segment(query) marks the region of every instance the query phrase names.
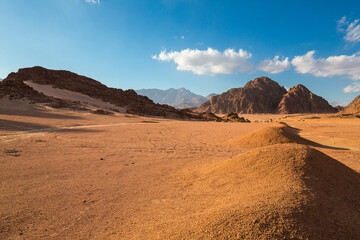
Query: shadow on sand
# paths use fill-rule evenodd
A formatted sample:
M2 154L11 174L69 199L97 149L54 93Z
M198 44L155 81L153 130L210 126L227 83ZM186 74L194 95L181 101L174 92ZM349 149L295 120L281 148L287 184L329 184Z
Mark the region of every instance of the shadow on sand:
M8 115L17 116L36 117L43 118L62 119L85 119L82 117L78 116L68 115L56 113L51 113L43 110L37 109L32 109L31 111L27 110L16 110L0 109L0 115Z
M46 132L99 132L102 130L86 129L80 127L82 126L80 126L76 128L69 128L63 127L65 128L53 127L49 125L48 125L33 123L23 122L8 120L0 119L0 130L7 131L25 131L29 133Z
M297 135L301 138L302 142L301 143L303 144L310 145L310 146L322 148L336 150L350 150L349 148L345 148L329 146L321 144L318 143L307 139L302 137L300 137L299 132L300 134L300 129L293 127L290 126L284 122L279 122L284 125L285 125L287 130Z

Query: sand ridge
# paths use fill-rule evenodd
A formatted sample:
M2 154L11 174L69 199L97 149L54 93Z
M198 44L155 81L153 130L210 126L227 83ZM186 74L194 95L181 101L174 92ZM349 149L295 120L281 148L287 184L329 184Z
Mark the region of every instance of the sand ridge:
M229 140L229 143L235 146L241 146L247 148L253 148L271 145L275 144L290 143L295 143L311 145L316 145L316 143L312 142L301 137L295 132L298 130L289 126L285 123L278 123L273 125L262 128L256 131L240 137Z
M304 145L286 143L268 146L255 149L235 157L210 166L199 174L198 180L190 179L199 185L193 188L194 192L204 188L204 185L213 190L209 195L221 195L221 201L217 202L215 211L207 216L208 222L205 227L199 227L205 230L201 234L197 235L199 239L205 238L218 239L276 239L280 238L291 239L357 239L360 235L360 231L358 227L360 223L360 193L358 189L360 182L360 175L356 172L319 151Z
M39 109L37 110L12 112L6 111L1 113L2 126L0 133L4 137L14 135L10 140L0 139L0 183L0 202L4 203L0 208L0 236L4 239L214 239L251 239L291 237L317 239L321 235L329 239L356 239L359 210L358 173L341 164L331 157L347 156L354 169L358 169L359 163L356 159L357 151L314 146L317 150L303 144L291 143L274 144L262 147L236 147L227 143L231 139L238 138L266 127L280 127L269 123L238 123L182 121L122 114L109 116L63 110ZM302 121L285 119L292 133L302 135L312 129L306 123L314 124L319 134L329 124L312 118ZM340 130L351 128L354 135L335 133L356 143L358 130L357 123L347 120L343 123L337 119ZM53 127L59 131L28 133L23 131L41 130Z

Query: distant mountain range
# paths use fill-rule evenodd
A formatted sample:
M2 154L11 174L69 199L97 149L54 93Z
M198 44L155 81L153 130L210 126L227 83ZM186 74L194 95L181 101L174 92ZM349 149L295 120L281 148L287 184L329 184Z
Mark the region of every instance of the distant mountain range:
M175 89L171 88L166 90L156 89L145 89L135 90L137 94L145 96L152 100L156 103L169 105L179 109L184 108L191 108L200 106L201 104L205 102L213 96L217 94L211 94L205 97L194 93L184 88Z
M360 113L360 95L342 111L340 107L334 108L323 98L313 93L303 85L299 84L287 90L276 82L266 77L260 77L246 83L244 87L231 89L219 95L214 94L204 97L193 93L185 88L164 90L154 89L147 89L137 90L138 94L133 90L124 90L108 87L90 78L67 71L46 69L41 67L21 68L17 73L11 73L0 82L0 99L6 96L9 100L26 99L29 103L46 105L53 107L93 111L97 109L140 114L180 118L208 120L217 120L213 113L226 114L230 112L243 113L280 113L284 114L303 113L334 113L338 111L345 113ZM180 110L173 107L182 108L195 108L191 110L187 109ZM151 99L158 103L163 104L156 104Z
M301 84L295 86L287 90L276 82L266 77L259 77L245 84L245 86L241 88L234 88L217 96L212 97L211 99L201 105L196 111L201 112L208 112L224 114L229 112L244 113L287 113L334 113L339 111L333 107L324 99L314 94Z

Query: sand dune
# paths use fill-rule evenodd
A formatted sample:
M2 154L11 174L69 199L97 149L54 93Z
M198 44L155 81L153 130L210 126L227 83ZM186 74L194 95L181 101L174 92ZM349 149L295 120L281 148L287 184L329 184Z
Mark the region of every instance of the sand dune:
M275 144L290 143L295 143L313 145L311 144L316 144L301 137L296 133L296 129L290 127L284 123L282 123L262 128L256 131L240 137L229 140L230 144L237 146L241 146L247 148L253 148L271 145Z
M16 111L2 110L0 106L1 121L0 136L0 203L0 239L243 239L305 238L314 239L359 239L360 198L359 189L360 154L349 146L359 146L359 128L357 119L312 118L307 115L283 119L287 124L259 123L238 123L183 121L160 118L150 118L127 114L101 115L46 108ZM336 141L323 141L320 135ZM243 146L239 139L245 139L248 143ZM275 118L264 115L260 118ZM346 163L351 169L336 160ZM257 114L252 116L255 121Z
M354 171L319 151L303 145L293 144L279 144L270 146L258 148L236 157L213 165L204 170L200 176L201 180L191 179L197 185L191 190L195 192L213 189L208 195L216 195L216 211L207 215L203 232L196 236L200 239L280 239L357 239L360 235L360 192L358 188L360 184L360 175Z

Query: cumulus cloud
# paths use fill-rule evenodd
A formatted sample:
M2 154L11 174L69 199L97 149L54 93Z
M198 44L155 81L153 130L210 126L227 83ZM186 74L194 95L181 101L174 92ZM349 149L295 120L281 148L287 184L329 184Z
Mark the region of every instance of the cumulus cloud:
M279 56L276 56L272 59L274 60L266 59L264 60L257 65L257 69L266 72L271 73L273 74L282 72L290 69L290 62L288 58L287 57L281 61L280 59L279 61Z
M354 80L360 80L360 57L358 54L348 55L331 56L327 58L314 58L315 50L307 52L304 56L298 56L294 57L291 63L295 68L296 71L303 74L308 73L312 74L318 77L346 76Z
M351 85L349 85L342 90L346 93L349 93L360 92L360 83L358 82L356 83L355 83Z
M100 5L100 0L85 0L85 2L93 4L97 4Z
M215 49L209 48L206 50L197 50L187 49L180 51L176 51L166 52L166 50L160 52L160 54L152 56L152 58L161 61L174 61L177 65L177 70L186 71L191 71L196 74L201 75L209 75L213 76L219 74L229 74L238 72L247 73L252 71L253 66L248 60L252 55L252 54L242 49L236 51L233 49L226 49L223 53Z
M360 42L360 28L359 19L354 20L351 24L347 20L346 15L339 20L338 21L337 30L341 32L345 32L344 40L345 40L349 42Z

